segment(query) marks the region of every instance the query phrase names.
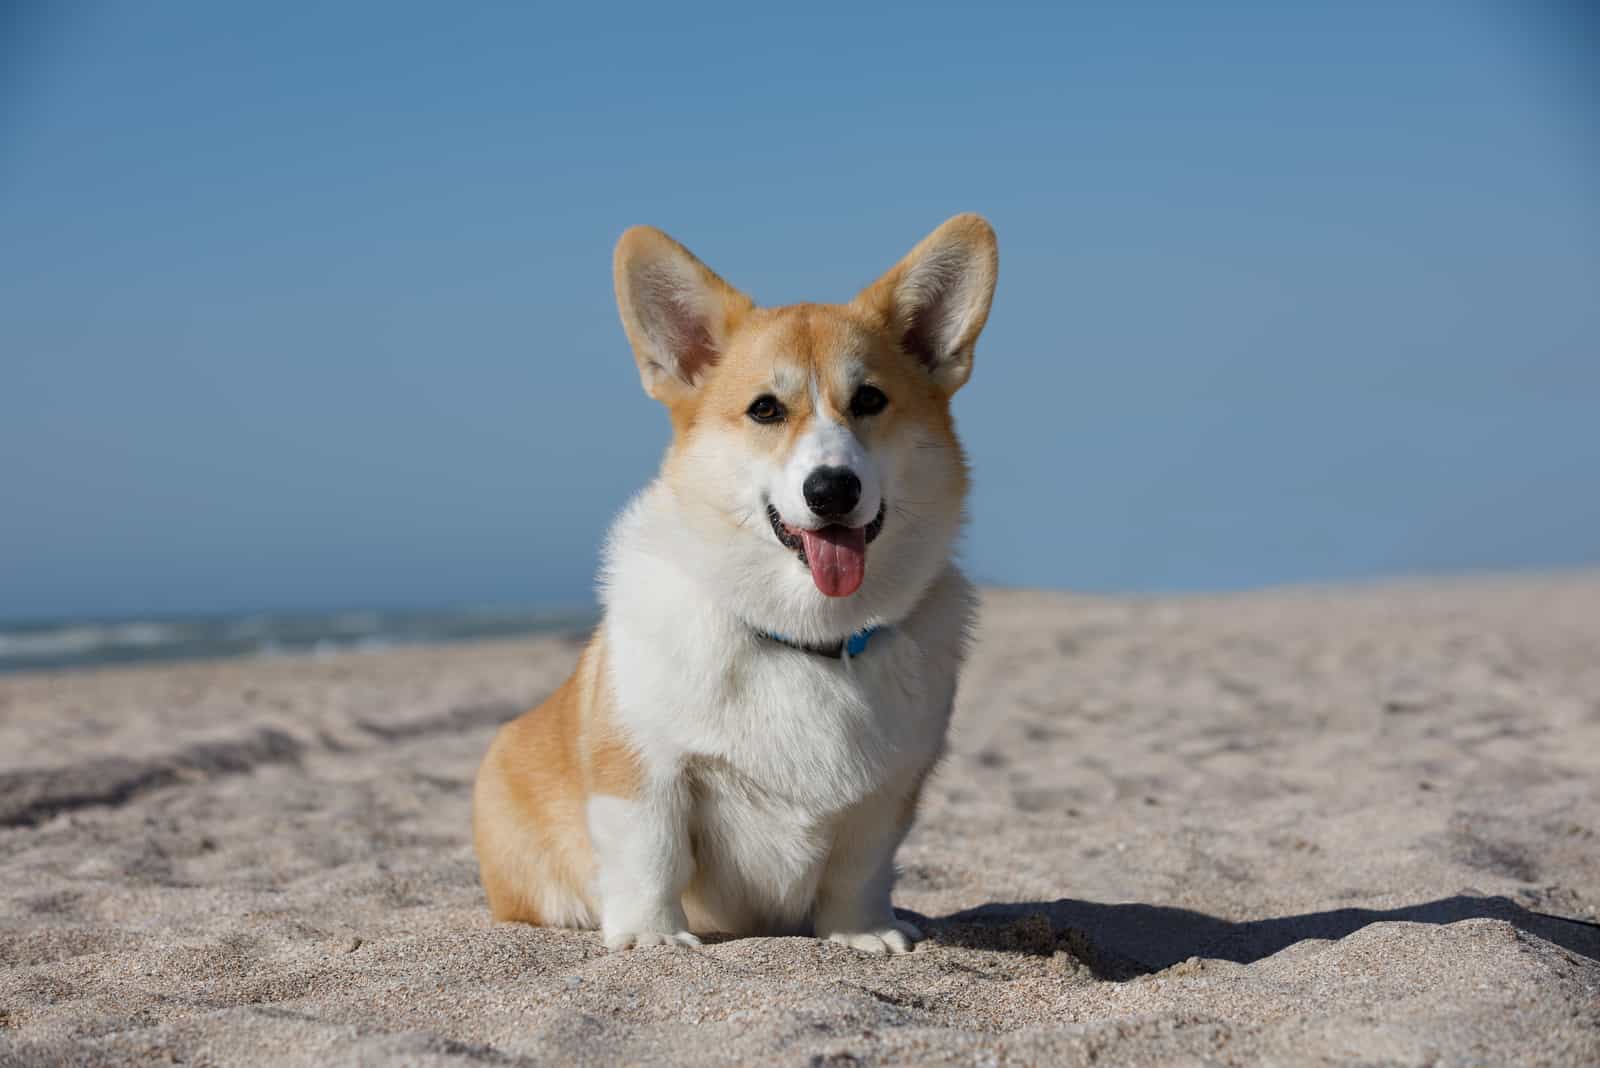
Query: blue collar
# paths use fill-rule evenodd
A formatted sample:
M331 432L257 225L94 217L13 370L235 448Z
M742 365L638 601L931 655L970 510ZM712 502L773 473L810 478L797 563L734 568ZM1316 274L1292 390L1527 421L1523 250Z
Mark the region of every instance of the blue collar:
M866 650L870 641L883 628L874 626L852 634L844 641L831 646L814 646L798 642L775 632L762 632L766 638L799 650L834 659L847 659L859 656Z

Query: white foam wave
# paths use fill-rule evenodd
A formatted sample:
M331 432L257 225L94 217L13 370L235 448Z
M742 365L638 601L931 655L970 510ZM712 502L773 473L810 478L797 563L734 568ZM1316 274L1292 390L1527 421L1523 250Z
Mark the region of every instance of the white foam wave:
M0 632L0 659L80 655L113 648L149 649L183 640L184 635L182 629L172 625L150 622L123 622L110 624L86 624L39 630Z

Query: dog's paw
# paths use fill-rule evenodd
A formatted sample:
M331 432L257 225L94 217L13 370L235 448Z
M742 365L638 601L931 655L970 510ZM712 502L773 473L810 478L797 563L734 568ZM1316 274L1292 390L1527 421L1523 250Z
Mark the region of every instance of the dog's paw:
M630 931L621 931L604 934L604 941L608 950L616 951L657 946L671 946L698 947L703 944L698 937L687 931L672 933L653 931L634 932Z
M884 925L876 925L867 930L855 931L835 931L827 935L827 940L848 946L859 951L880 956L897 955L912 952L915 944L924 937L922 932L912 924L895 919Z
M603 934L604 942L608 950L616 951L657 946L701 947L702 943L698 937L687 931L681 930L674 933L659 931L608 931Z

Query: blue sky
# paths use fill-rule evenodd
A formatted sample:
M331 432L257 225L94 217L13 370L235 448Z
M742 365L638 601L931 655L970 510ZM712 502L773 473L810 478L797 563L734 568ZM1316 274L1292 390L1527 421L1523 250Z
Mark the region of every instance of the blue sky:
M1000 290L972 382L955 404L977 473L965 560L983 581L1102 590L1212 589L1402 573L1571 565L1600 561L1600 160L1573 27L1488 4L1396 4L859 5L769 6L38 4L0 31L0 617L587 600L599 540L612 513L651 475L668 434L665 416L641 393L609 292L609 250L627 224L661 225L763 303L846 298L950 213L976 209L992 218L1003 246Z

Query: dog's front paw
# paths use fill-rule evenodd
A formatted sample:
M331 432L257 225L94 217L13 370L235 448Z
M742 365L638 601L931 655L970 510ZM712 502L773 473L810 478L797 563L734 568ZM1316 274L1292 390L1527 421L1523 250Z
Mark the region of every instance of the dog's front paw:
M827 940L845 945L862 952L877 955L896 955L912 952L915 944L925 936L915 925L895 919L882 924L872 924L861 930L835 930L824 934Z
M608 950L615 951L656 946L675 946L698 947L703 944L698 937L684 929L671 933L660 931L605 930L603 934L604 942Z

